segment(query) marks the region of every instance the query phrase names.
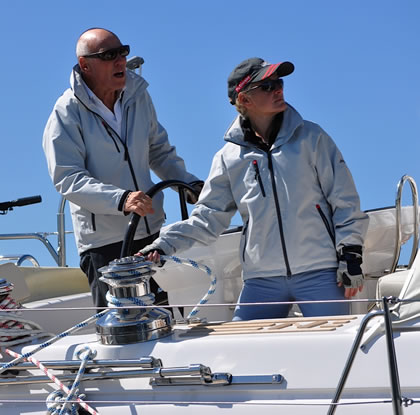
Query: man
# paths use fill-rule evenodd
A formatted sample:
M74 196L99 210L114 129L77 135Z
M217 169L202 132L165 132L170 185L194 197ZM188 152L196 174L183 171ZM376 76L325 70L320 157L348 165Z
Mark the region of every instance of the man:
M99 281L98 269L120 256L122 241L128 225L129 213L134 212L144 217L137 229L134 246L135 252L155 240L164 221L163 194L159 194L152 200L145 193L153 184L150 174L150 168L163 180L178 179L194 185L197 190L201 189L200 183L194 175L186 172L184 163L170 144L165 129L158 123L151 99L146 89L148 85L144 79L126 68L126 58L130 50L129 45L122 45L116 34L101 28L86 30L79 38L76 49L78 64L74 66L70 79L71 86L57 101L44 130L43 145L51 178L57 190L69 201L78 251L81 258L80 265L88 278L94 302L97 307L104 307L108 304L105 298L107 285ZM151 280L151 289L157 293L160 288Z
M361 268L363 242L369 218L359 209L359 198L350 173L340 152L330 137L316 124L303 120L297 111L284 100L283 78L294 72L294 65L289 62L270 64L259 58L252 58L244 61L235 68L228 78L228 94L230 101L240 113L225 135L226 145L215 155L209 176L206 181L198 202L189 219L162 229L161 235L155 242L140 251L151 260L158 261L160 253L171 254L187 249L195 243L211 244L226 227L237 209L240 213L244 223L239 253L242 266L244 283L238 303L338 300L352 297L363 288L363 276ZM267 305L260 306L236 306L234 320L286 317L290 308L287 304ZM349 313L348 303L343 302L300 304L304 316L336 315Z

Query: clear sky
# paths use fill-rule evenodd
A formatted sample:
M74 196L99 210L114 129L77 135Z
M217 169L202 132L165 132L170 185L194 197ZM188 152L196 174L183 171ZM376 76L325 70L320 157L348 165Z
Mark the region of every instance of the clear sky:
M44 126L56 100L69 85L70 70L75 63L75 44L80 33L89 27L103 27L114 31L124 44L130 44L132 53L145 59L143 71L161 123L166 127L171 141L185 160L189 170L201 178L206 179L214 152L223 146L223 135L236 114L227 99L226 80L232 69L245 58L259 56L273 63L288 60L295 64L295 72L285 80L285 97L305 118L321 125L335 140L353 174L363 210L394 205L396 185L402 174L412 175L420 184L420 48L420 0L266 0L262 2L243 0L114 1L104 0L42 1L0 1L2 52L0 75L2 83L0 106L1 202L38 194L44 199L41 204L19 208L0 218L0 233L51 232L56 231L56 215L60 199L49 178L41 144ZM0 254L31 253L44 265L54 265L51 257L39 242L0 241ZM176 199L168 195L166 209L169 223L179 218ZM67 238L69 266L76 266L78 262L73 236ZM67 229L72 227L67 209ZM56 247L56 237L50 236L51 243Z

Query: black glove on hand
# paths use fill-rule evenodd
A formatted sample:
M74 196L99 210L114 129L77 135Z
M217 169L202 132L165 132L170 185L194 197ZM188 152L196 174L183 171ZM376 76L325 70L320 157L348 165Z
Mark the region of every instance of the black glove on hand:
M353 245L351 246L344 246L338 254L339 264L337 272L337 282L342 282L345 288L358 288L364 284L364 278L361 267L362 261L362 246Z

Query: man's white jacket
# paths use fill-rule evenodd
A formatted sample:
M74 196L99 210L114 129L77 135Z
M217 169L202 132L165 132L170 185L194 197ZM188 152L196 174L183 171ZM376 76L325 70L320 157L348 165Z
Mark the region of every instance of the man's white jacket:
M95 112L95 108L81 79L80 69L77 64L73 69L70 79L71 87L58 99L46 125L43 138L43 146L48 165L49 172L56 190L69 200L77 246L80 253L92 248L122 241L128 225L129 216L124 215L123 206L128 191L142 190L146 192L153 184L150 173L151 168L162 180L177 179L188 183L198 180L195 176L186 172L183 160L177 156L175 148L170 145L166 131L158 122L151 99L146 89L148 85L144 79L131 71L127 70L126 85L122 98L122 129L121 137ZM164 220L163 201L163 193L161 192L153 198L154 215L147 215L147 223L141 219L134 238L141 239L159 231Z
M284 114L283 122L276 139L268 152L245 140L238 116L225 135L226 144L214 157L211 169L197 204L189 219L163 228L159 239L144 249L160 248L168 255L183 251L196 243L206 245L211 244L229 225L232 217L238 209L243 221L243 229L239 252L244 279L250 278L291 275L302 272L337 267L337 252L341 247L351 245L362 245L368 224L368 216L360 210L359 198L352 177L340 152L331 138L316 124L303 120L296 110L289 105Z

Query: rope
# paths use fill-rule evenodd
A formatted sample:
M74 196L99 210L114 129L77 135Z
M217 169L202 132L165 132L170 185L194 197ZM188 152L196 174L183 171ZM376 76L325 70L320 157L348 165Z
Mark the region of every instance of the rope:
M137 297L117 298L111 295L109 290L106 295L106 300L107 298L109 308L114 308L134 305L139 306L143 306L147 307L153 305L154 299L154 294L149 294Z
M162 255L161 259L165 261L170 260L179 264L183 264L205 272L211 279L211 284L207 292L199 302L188 315L187 318L190 319L196 316L200 310L200 306L206 304L211 296L215 291L217 280L215 276L212 279L212 272L210 268L204 264L200 264L191 259L181 258L174 256L168 256ZM153 304L155 297L152 293L137 297L117 298L111 295L108 290L106 297L110 308L129 306L133 305L142 307L143 306L147 307ZM119 272L106 272L114 279L120 279L129 276L134 276L132 277L141 276L144 272L141 268L140 269L126 270Z
M200 264L195 261L191 259L185 258L181 258L174 256L169 256L163 255L160 257L164 260L171 260L179 264L183 264L200 270L206 273L211 279L211 284L207 292L189 314L186 318L190 319L194 317L198 314L200 310L200 306L205 304L209 301L210 296L214 294L216 287L217 280L216 276L212 276L212 272L210 268L204 264Z
M32 362L64 392L68 395L70 394L70 389L66 386L54 375L38 360L32 356L24 360ZM88 412L93 415L98 415L98 413L86 403L82 399L80 394L75 400ZM50 409L48 401L52 401L56 402L57 398L61 399L64 395L53 394L53 393L48 396L47 401L47 408ZM5 352L11 356L17 358L21 357L21 355L6 348ZM82 348L81 351L85 351Z
M72 327L49 340L39 345L34 349L30 352L24 354L8 363L4 364L0 367L0 374L21 362L22 360L26 359L41 350L51 345L61 339L87 326L101 317L109 310L105 310L100 312L77 324Z
M6 294L2 296L0 293L0 296L0 323L0 346L11 346L32 341L32 340L47 337L52 337L52 334L44 332L41 326L36 323L21 317L21 311L14 312L10 310L22 310L21 305L17 303L6 293L10 292L14 288L4 287L1 292Z
M47 408L48 409L46 413L48 415L57 415L61 414L61 409L65 400L63 392L59 390L56 390L48 395L46 400ZM79 413L78 409L76 405L73 400L73 404L70 411L67 409L64 413L64 415L70 414L73 415L78 415ZM81 393L80 397L85 397L85 395Z
M69 413L68 407L73 399L78 393L80 383L86 367L88 360L92 360L96 355L96 351L92 351L88 346L85 346L77 352L77 357L81 359L82 361L74 382L70 391L58 415L64 415ZM75 405L71 405L72 413L74 413Z

